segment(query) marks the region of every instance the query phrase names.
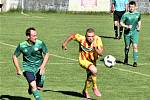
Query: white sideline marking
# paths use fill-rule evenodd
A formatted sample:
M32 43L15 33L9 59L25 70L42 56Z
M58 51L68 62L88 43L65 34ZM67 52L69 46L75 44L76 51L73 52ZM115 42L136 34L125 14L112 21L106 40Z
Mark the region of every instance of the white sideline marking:
M61 56L60 56L53 54L48 54L54 56L58 58L61 58L70 60L75 61L79 61L75 59L74 59Z
M44 18L46 17L36 16L32 16L28 14L22 13L21 12L22 15L30 17L40 18Z
M120 68L112 67L115 69L126 72L132 73L143 76L148 77L150 78L150 75L141 73L128 70ZM74 61L78 61L78 60L70 58L68 58L61 56L53 54L49 54L58 58L61 58L70 60ZM8 46L15 47L17 46L9 44L2 42L0 42L0 44L7 45ZM67 64L67 63L49 63L52 64ZM73 63L69 63L68 64L72 64ZM100 65L99 63L98 65ZM3 62L2 61L2 63L3 63Z
M0 42L0 44L7 45L8 46L15 47L17 46L9 44L2 42Z
M113 68L121 71L128 72L140 75L145 76L150 78L150 75L141 73L128 70L119 68L113 67Z

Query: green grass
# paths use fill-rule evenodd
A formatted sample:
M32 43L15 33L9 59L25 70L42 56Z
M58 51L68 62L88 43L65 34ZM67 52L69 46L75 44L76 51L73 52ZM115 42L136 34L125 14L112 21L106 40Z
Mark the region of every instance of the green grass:
M49 49L50 55L49 63L47 65L46 73L45 90L40 92L44 100L85 100L85 98L82 98L80 94L82 90L86 76L85 70L80 67L77 62L78 56L78 43L72 42L68 44L68 51L61 51L61 45L64 40L68 36L73 32L84 34L87 27L92 27L96 30L96 34L100 36L110 37L114 37L113 28L113 23L111 15L91 15L75 14L45 13L29 13L29 16L25 16L18 13L2 13L0 16L0 79L0 93L1 97L0 99L5 100L9 99L10 100L27 100L30 98L34 100L33 96L28 95L27 90L28 87L25 78L22 76L17 76L15 72L15 68L12 62L11 57L18 43L23 41L26 39L25 34L25 29L31 26L35 26L38 31L38 35L39 39L44 40L47 45ZM142 15L142 29L140 33L139 46L139 62L138 60L139 68L133 68L130 66L117 63L114 67L110 69L105 67L102 61L98 61L98 67L97 83L102 93L102 97L95 97L91 89L89 89L91 95L93 99L100 100L150 100L150 61L149 45L150 37L150 27L150 15ZM104 55L99 59L103 59L106 55L111 54L115 56L119 61L123 61L124 54L123 52L124 46L123 39L119 40L115 40L111 38L102 38L103 43L105 48ZM129 63L133 65L132 52L132 47L129 54ZM75 60L70 60L65 58L70 58ZM20 64L22 58L20 56ZM12 97L15 99L10 99Z

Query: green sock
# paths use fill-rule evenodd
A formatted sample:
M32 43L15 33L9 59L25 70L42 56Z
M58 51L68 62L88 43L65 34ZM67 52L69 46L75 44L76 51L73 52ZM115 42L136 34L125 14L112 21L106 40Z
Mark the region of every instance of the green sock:
M133 56L134 62L137 62L138 58L138 52L133 51Z
M42 100L40 93L38 90L34 90L36 91L32 91L33 94L36 100Z

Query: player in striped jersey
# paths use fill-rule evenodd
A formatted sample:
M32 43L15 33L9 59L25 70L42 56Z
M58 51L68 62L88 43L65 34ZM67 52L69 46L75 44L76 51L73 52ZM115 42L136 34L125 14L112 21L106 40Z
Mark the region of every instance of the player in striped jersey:
M79 44L79 62L80 66L84 68L85 70L86 68L87 74L87 78L85 82L85 87L84 85L83 93L84 97L89 98L90 98L90 96L88 92L88 87L89 89L93 82L93 92L94 92L96 96L101 96L101 94L99 90L98 89L96 82L96 73L97 75L96 61L98 58L98 57L102 55L103 49L103 45L101 39L101 38L96 35L95 36L95 32L94 29L90 28L86 30L86 34L85 36L75 33L72 34L63 42L62 47L63 49L67 50L67 46L68 42L71 42L69 41L74 40L78 42Z

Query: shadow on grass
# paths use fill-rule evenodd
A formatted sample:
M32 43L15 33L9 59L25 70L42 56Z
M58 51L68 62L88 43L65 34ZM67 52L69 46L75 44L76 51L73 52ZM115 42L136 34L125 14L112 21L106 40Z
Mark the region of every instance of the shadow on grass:
M32 100L29 98L17 96L4 95L1 95L0 98L0 100Z
M78 97L84 98L84 97L81 93L70 91L61 91L49 90L43 90L43 92L54 92L61 93L67 95Z
M100 36L98 37L105 38L116 39L114 37L108 36Z
M116 60L116 63L120 64L127 65L132 67L134 65L130 64L124 64L124 62L119 60ZM103 62L104 62L104 59L99 60Z
M123 64L125 63L119 60L116 60L116 63L122 64L130 66L132 66L132 64Z
M65 95L73 96L83 98L85 98L82 94L77 92L71 91L61 91L49 90L43 90L43 92L54 92L61 93ZM92 98L90 99L87 100L97 100Z

